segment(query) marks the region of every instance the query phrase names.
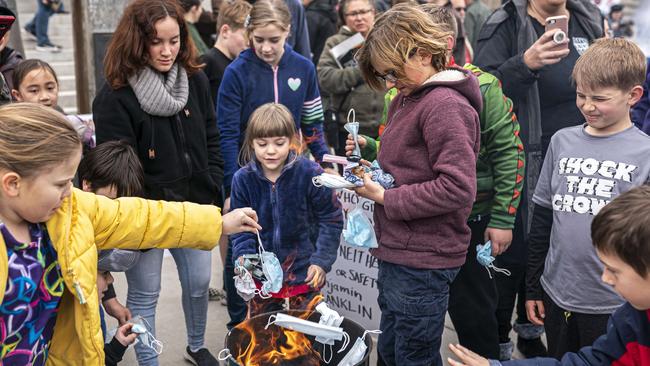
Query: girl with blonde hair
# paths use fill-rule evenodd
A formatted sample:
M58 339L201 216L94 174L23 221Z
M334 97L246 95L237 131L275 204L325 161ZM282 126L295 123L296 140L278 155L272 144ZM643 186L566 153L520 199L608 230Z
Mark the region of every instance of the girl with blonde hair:
M185 203L155 202L137 198L110 199L72 188L72 181L81 157L81 142L77 133L60 113L39 104L20 103L0 107L0 318L4 320L0 324L0 365L46 365L103 366L105 361L96 282L97 272L97 251L101 249L121 248L128 249L170 248L182 247L208 250L215 246L220 236L246 230L253 231L261 229L256 223L256 214L248 208L234 211L222 217L216 206Z

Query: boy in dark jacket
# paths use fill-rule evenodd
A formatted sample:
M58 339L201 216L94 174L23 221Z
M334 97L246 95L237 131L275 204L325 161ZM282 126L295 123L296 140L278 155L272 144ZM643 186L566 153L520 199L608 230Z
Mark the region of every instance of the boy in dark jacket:
M462 361L448 360L452 366L495 366L499 365L508 366L594 366L625 365L646 366L650 365L650 220L647 214L650 210L650 188L648 185L635 188L619 196L601 210L591 223L591 233L592 241L603 267L602 281L609 285L627 301L610 317L607 329L607 333L598 338L591 347L585 347L576 353L568 353L560 360L549 358L541 358L503 362L488 360L461 346L450 344L449 348Z

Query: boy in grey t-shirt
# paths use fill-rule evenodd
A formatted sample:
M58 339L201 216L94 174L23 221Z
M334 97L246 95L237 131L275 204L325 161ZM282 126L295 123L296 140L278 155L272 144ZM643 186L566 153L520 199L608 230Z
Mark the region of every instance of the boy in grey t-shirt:
M530 235L526 303L528 317L534 323L544 325L547 336L549 355L559 359L565 352L575 352L588 345L605 332L608 318L624 301L614 290L601 281L602 265L597 257L590 238L590 224L600 209L621 193L648 182L650 175L650 138L631 124L629 110L643 94L642 85L645 79L646 63L642 52L635 44L621 39L596 41L578 60L572 75L577 87L577 105L585 119L585 124L560 130L552 137L533 199L535 205Z

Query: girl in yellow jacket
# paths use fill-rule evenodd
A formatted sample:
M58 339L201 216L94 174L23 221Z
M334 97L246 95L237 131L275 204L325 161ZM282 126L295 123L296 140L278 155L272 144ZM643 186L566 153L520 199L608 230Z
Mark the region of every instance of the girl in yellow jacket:
M96 366L104 365L103 342L101 330L96 282L98 249L119 248L136 249L189 247L208 250L216 245L221 235L260 229L255 212L248 208L233 211L223 217L216 206L154 201L132 198L113 200L71 188L81 153L81 141L76 132L58 112L36 104L20 103L0 107L0 365L73 365Z

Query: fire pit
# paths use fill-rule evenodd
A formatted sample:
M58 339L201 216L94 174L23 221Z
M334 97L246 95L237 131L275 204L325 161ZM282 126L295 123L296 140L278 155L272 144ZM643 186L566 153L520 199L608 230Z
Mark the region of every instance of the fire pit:
M350 335L350 344L343 352L337 353L344 342L338 340L332 347L332 357L329 363L324 362L321 356L323 352L323 345L315 341L314 337L273 325L264 330L270 316L277 313L273 312L259 315L245 321L226 334L225 346L229 351L231 356L227 360L227 364L234 366L314 366L327 365L336 366L352 347L357 338L362 336L365 329L355 322L346 318L340 326ZM289 315L317 322L320 318L320 313L304 311L287 311ZM372 341L369 335L364 340L368 348L364 358L358 365L369 365L369 354L372 348ZM328 346L326 358L330 356Z

